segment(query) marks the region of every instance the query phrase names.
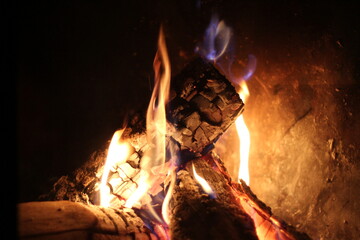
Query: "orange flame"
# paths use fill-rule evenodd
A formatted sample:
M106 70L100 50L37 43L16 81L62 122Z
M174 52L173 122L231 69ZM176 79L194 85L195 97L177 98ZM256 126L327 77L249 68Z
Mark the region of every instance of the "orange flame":
M239 150L240 148L240 164L239 168L238 179L243 179L246 183L248 186L250 183L250 179L248 163L249 162L250 140L250 133L248 129L244 120L243 115L240 115L237 119L235 123L240 143ZM240 97L243 101L245 103L247 99L250 95L249 90L244 80L240 84L241 90L237 93L239 93Z
M109 207L110 203L112 196L110 193L110 190L107 184L108 177L112 167L117 164L121 165L120 164L125 162L129 154L130 150L129 145L125 142L120 140L123 133L123 129L120 130L116 131L113 136L111 142L109 146L107 157L104 167L100 185L100 205L105 207Z
M253 219L257 236L259 240L295 240L295 238L290 235L282 228L281 223L267 212L263 210L248 196L234 189L233 188L234 193L241 205L244 209L247 214Z
M170 62L168 57L165 39L162 28L161 27L158 40L158 50L154 59L155 83L154 89L151 97L147 111L146 122L147 140L149 148L143 155L140 166L141 168L141 176L138 182L138 187L136 190L126 202L125 206L130 208L139 201L150 188L155 180L156 176L153 176L159 173L158 172L162 172L165 164L166 156L166 111L165 107L169 94L171 73ZM155 168L157 172L154 174Z

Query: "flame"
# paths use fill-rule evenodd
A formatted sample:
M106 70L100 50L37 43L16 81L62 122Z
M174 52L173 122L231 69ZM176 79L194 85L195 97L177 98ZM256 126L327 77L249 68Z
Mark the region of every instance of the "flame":
M152 167L164 165L166 158L166 141L165 137L166 133L166 110L165 106L168 99L170 87L170 80L171 76L170 71L170 63L167 52L165 40L162 28L161 27L158 42L158 50L155 57L153 65L155 73L155 84L148 108L146 119L146 126L148 142L151 146L151 161L143 162L142 168L150 171Z
M174 169L170 174L171 178L171 180L169 188L163 202L162 207L162 215L165 222L168 226L170 223L170 219L168 209L169 204L173 190L175 185L176 179L176 173Z
M287 233L282 227L280 222L268 213L263 210L247 195L242 193L235 189L233 189L235 195L247 214L253 219L257 236L259 240L296 240L292 236Z
M225 52L229 44L231 37L231 29L222 21L219 22L218 17L214 14L207 29L206 30L202 46L198 47L197 50L202 56L211 61L215 61L222 56Z
M165 107L169 94L171 73L170 62L168 57L164 34L161 27L158 40L158 50L154 59L153 65L155 73L155 83L154 87L147 111L146 120L147 141L150 148L143 155L140 166L142 175L138 182L138 187L132 195L127 199L125 206L130 208L135 204L141 200L141 199L147 192L156 180L156 175L164 171L164 167L166 159L166 107Z
M128 208L132 208L134 204L136 204L147 191L149 188L150 187L148 181L147 182L148 176L146 173L147 172L142 171L141 173L140 171L141 177L139 178L137 190L127 199L125 204L124 206Z
M123 133L123 129L120 130L116 131L113 135L111 142L108 149L108 153L104 167L100 185L100 205L105 207L109 207L112 196L110 193L110 190L107 184L108 177L111 169L114 165L124 163L129 155L130 151L129 144L121 140L121 137Z
M236 127L238 135L240 142L239 148L240 150L240 164L239 168L238 179L243 179L246 183L248 186L250 183L250 179L248 163L249 162L250 140L250 133L245 123L243 115L240 115L235 122ZM245 81L241 81L240 84L241 89L239 91L240 98L242 99L244 103L246 103L247 99L250 95L249 90Z
M216 195L215 194L211 187L205 179L198 175L195 169L195 167L193 163L192 162L192 167L194 176L197 181L201 186L204 191L205 192L209 195L212 196Z

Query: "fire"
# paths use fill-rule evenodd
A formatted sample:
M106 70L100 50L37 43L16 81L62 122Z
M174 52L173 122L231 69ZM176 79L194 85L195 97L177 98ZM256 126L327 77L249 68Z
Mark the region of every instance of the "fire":
M161 213L162 220L157 214L150 204L146 202L146 205L155 218L160 222L170 223L170 218L168 210L169 203L176 179L176 154L171 153L167 157L166 140L167 121L166 116L166 105L169 96L171 72L170 69L170 62L168 57L164 34L161 27L158 40L158 50L154 59L155 83L154 87L147 111L146 118L146 134L148 147L143 154L140 164L140 170L137 176L135 189L129 189L130 193L124 200L124 207L131 208L137 204L145 204L141 201L157 181L166 175L171 178L166 195L162 203ZM239 203L244 209L249 216L253 219L259 239L280 239L285 240L289 239L286 234L280 230L280 223L258 207L256 203L247 196L233 189L234 193ZM130 154L130 145L121 139L124 130L120 130L115 132L113 137L109 146L107 158L104 167L100 187L101 206L107 207L111 205L111 200L114 196L110 193L110 189L107 185L110 172L114 166L120 165L125 163ZM203 48L199 52L209 60L214 62L223 55L230 40L231 31L222 21L220 22L214 17L206 33L206 40ZM240 141L239 151L240 152L238 180L242 179L248 186L250 183L249 169L248 166L250 146L250 133L246 125L243 115L240 115L235 122L236 127ZM238 94L245 104L250 94L246 82L254 72L256 65L256 59L251 54L245 74L235 82L239 88ZM194 164L192 163L193 176L204 191L211 197L215 197L216 195L209 183L197 173ZM122 181L123 177L120 172L120 179L114 179L117 181ZM219 49L216 44L220 44L221 48ZM216 41L216 37L221 40Z
M168 206L170 201L171 195L173 191L176 180L176 173L175 171L171 171L170 175L171 177L171 182L168 190L163 202L162 207L162 215L165 222L165 223L169 225L170 223L170 219L168 210Z
M112 197L109 187L107 185L108 177L112 167L115 165L119 165L125 162L130 153L130 149L129 145L125 142L120 139L123 133L123 129L122 129L115 132L110 143L106 160L103 171L103 174L101 179L100 190L100 205L106 207L110 206L110 202Z
M223 21L219 21L216 15L214 15L211 20L209 25L206 30L204 36L204 40L201 46L196 49L201 55L210 61L213 61L214 63L224 55L229 45L232 33L231 29ZM250 144L250 134L244 120L243 115L238 117L235 123L240 141L239 149L240 151L240 158L239 160L240 164L239 168L238 179L243 179L249 186L250 180L248 167ZM253 74L256 68L256 59L253 55L249 55L249 62L242 77L235 77L232 72L228 72L231 67L229 62L229 66L224 66L219 63L216 65L230 76L230 80L234 82L240 89L238 93L243 101L245 103L249 95L249 91L245 81L249 79Z
M238 135L240 142L239 151L240 149L240 157L239 162L240 160L239 168L238 179L243 179L248 186L250 183L249 167L248 165L249 161L250 141L250 133L245 122L243 115L240 115L236 121L235 123ZM241 88L238 93L239 93L240 97L243 101L245 104L247 99L250 95L247 85L245 81L241 81L240 86Z
M219 21L218 16L214 15L211 20L209 25L205 32L203 44L197 47L196 51L200 53L204 57L209 60L214 62L224 54L229 44L231 37L231 29L226 25L224 21Z
M149 190L160 175L164 176L168 170L165 168L166 154L166 128L167 126L165 105L168 99L170 86L170 62L167 53L164 34L161 27L158 40L158 50L154 59L153 65L155 73L155 83L154 87L147 111L146 118L146 128L148 148L143 154L140 165L140 172L137 173L135 181L135 186L133 185L127 189L126 196L121 196L125 207L130 208L139 203L143 197ZM110 188L107 186L109 182L113 186L120 186L125 178L132 173L121 164L125 164L130 152L130 145L120 139L124 130L120 130L115 132L110 144L106 161L103 171L100 186L100 205L107 207L111 205L111 201L115 196L110 193ZM114 171L115 167L120 166L119 178L109 179L110 171Z
M260 240L296 240L287 233L287 232L283 230L279 221L263 210L248 196L235 190L233 195L238 196L238 200L245 211L253 220L256 228L256 233L259 239Z
M215 194L211 187L205 179L198 175L195 169L195 167L193 163L192 165L193 173L196 180L201 186L205 193L206 192L208 195L212 196L216 195Z
M143 174L138 183L139 186L126 203L125 206L130 208L144 196L156 178L155 174L162 173L165 165L166 157L166 128L167 124L166 115L166 109L165 107L169 94L171 73L170 62L168 57L164 34L161 27L158 40L158 50L155 57L153 65L155 73L155 84L147 111L146 120L147 141L150 147L144 154L140 166ZM155 168L157 172L153 172Z

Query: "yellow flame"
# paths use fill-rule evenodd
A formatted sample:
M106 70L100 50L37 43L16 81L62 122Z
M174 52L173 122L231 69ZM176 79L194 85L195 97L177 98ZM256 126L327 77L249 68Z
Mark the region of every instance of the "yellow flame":
M154 59L155 83L154 87L147 111L146 120L147 141L150 148L143 155L140 166L142 171L145 172L138 182L138 187L134 193L130 196L125 205L127 207L131 207L139 201L149 189L154 181L157 173L152 173L155 168L158 172L163 172L163 168L166 158L166 109L165 107L169 94L171 73L170 62L168 57L164 34L161 27L158 40L158 50Z
M167 225L170 225L170 219L168 209L168 207L171 197L175 184L176 180L176 173L174 170L169 173L171 176L171 180L170 185L167 192L162 205L162 215L164 220Z
M153 166L160 166L165 163L166 141L165 137L166 133L166 111L165 106L169 95L170 83L170 62L167 53L165 40L162 28L160 30L158 42L158 50L155 56L153 65L155 73L155 85L149 104L147 111L146 121L147 139L151 147L148 153L150 156L149 161L142 161L142 168L148 171L150 171Z
M128 208L130 208L140 200L142 196L146 193L150 186L149 185L147 181L148 177L146 173L142 171L140 174L142 174L140 178L139 179L138 187L134 193L128 198L124 206Z
M126 160L129 154L130 150L128 143L121 141L121 137L123 133L123 129L115 132L110 143L106 160L104 167L100 185L100 205L105 207L109 207L110 203L112 196L110 193L110 189L107 185L108 177L111 169L114 165L124 163Z
M239 138L240 142L240 147L239 145L240 153L240 164L239 168L238 179L243 179L246 183L248 186L250 183L249 167L248 164L249 160L250 142L250 133L248 129L244 120L243 115L240 115L237 119L235 123ZM246 101L249 96L250 95L249 90L244 80L240 84L241 89L240 87L239 95L245 104L247 102Z
M193 163L192 165L193 173L195 178L199 184L200 184L204 191L205 192L210 195L213 195L214 193L214 192L211 187L205 179L198 175L195 169L195 167Z

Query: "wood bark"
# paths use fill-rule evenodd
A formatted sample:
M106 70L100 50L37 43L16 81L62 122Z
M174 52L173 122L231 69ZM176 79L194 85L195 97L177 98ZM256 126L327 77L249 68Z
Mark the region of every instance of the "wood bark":
M161 227L159 227L152 232L144 224L141 218L138 217L132 209L123 209L103 208L98 206L85 204L77 202L65 201L46 201L42 202L31 202L18 204L18 231L19 239L44 240L59 240L68 239L84 240L92 239L101 240L105 239L110 240L114 239L121 240L139 239L143 240L152 239L165 239Z

